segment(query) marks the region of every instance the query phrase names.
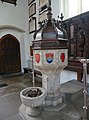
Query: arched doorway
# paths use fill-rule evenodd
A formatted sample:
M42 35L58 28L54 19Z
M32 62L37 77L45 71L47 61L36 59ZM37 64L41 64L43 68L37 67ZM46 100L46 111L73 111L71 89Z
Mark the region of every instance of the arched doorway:
M16 37L15 37L12 35L10 34L6 34L8 35L5 35L1 38L0 43L0 74L5 74L16 73L21 71L21 67L20 52L20 44Z

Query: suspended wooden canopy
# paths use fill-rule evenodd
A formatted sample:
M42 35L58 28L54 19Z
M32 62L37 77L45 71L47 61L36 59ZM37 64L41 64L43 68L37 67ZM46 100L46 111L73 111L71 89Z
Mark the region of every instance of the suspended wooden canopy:
M67 48L67 44L68 40L66 38L66 32L63 28L62 25L62 21L54 20L56 19L52 18L52 15L51 10L52 10L50 5L48 6L47 19L42 22L39 22L40 26L40 28L35 32L33 38L34 36L34 40L32 41L33 43L33 49L58 49L62 48L60 49L65 49Z

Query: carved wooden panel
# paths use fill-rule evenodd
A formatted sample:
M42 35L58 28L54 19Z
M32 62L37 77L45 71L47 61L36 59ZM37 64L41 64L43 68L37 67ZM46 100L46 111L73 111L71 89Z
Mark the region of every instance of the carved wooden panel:
M82 73L83 72L82 68L82 64L78 61L78 58L89 58L89 12L86 12L72 18L68 19L64 21L64 26L67 32L68 38L69 39L68 46L69 51L68 53L69 59L69 63L66 69L72 70L75 71Z

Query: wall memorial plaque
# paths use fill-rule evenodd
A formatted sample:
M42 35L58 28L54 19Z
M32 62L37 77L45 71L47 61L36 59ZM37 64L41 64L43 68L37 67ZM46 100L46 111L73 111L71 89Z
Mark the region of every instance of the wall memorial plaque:
M29 17L34 16L32 15L36 14L36 3L32 4L29 8Z
M46 18L47 20L47 14L46 16L47 12L45 12L39 15L39 21L41 21L41 22L45 20Z
M29 20L29 32L30 34L34 32L35 32L36 28L36 17L31 17L33 18Z
M39 0L39 6L40 8L44 6L46 4L48 4L48 0Z
M28 5L29 5L35 1L36 0L28 0Z

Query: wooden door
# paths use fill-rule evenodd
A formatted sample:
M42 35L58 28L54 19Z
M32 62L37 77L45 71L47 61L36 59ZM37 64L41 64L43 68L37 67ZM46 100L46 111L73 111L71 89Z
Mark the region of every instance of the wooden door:
M0 74L5 74L16 73L21 71L21 67L20 52L20 44L18 40L13 36L9 34L8 34L4 36L3 36L0 41Z

